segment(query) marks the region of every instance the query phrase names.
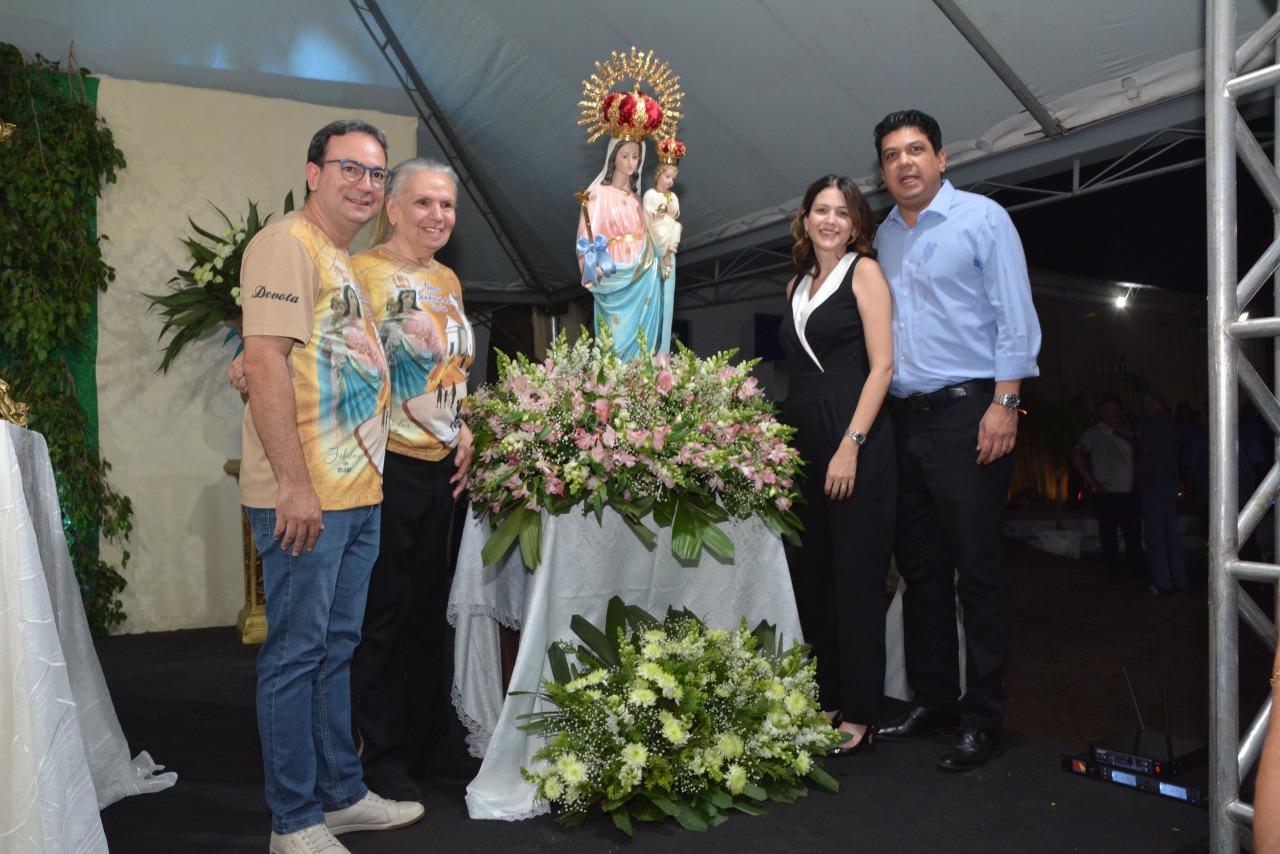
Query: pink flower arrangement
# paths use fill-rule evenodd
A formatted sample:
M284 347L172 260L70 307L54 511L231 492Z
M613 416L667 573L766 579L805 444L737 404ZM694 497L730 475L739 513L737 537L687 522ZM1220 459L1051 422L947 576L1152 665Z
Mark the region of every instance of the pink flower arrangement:
M485 563L494 563L518 540L526 566L533 570L539 562L542 510L558 515L578 506L601 517L606 506L618 511L642 540L651 545L657 540L649 523L673 527L672 548L682 560L697 560L704 546L721 558L732 559L732 543L717 525L728 518L758 517L780 535L794 542L800 525L791 509L800 459L788 443L794 431L781 423L750 371L755 361L731 364L732 351L701 359L685 347L672 354L620 362L605 337L595 343L584 332L572 346L562 333L543 362L499 354L499 382L473 393L467 418L477 445L469 494L476 511L491 516L496 528L484 550Z

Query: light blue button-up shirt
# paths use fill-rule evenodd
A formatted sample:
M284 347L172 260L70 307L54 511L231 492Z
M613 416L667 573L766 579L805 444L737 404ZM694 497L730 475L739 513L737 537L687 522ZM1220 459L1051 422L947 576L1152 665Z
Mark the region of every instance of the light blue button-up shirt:
M929 392L971 379L1011 380L1039 375L1036 359L1041 343L1041 331L1032 301L1025 255L1018 235L1006 210L986 197L956 189L946 180L928 207L920 213L914 228L908 228L896 205L877 231L874 242L893 295L895 366L890 394L901 397L916 392Z

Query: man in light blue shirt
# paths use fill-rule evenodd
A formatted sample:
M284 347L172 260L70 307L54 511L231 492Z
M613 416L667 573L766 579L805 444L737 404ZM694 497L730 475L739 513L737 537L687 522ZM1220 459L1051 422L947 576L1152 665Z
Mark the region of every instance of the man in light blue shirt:
M1022 245L1007 213L988 198L955 189L944 177L946 158L937 121L912 109L888 115L874 131L885 186L897 204L876 232L875 247L894 296L895 370L890 392L897 444L899 478L894 556L904 580L904 632L907 673L914 705L879 731L883 741L909 741L960 726L954 742L937 764L941 771L966 771L986 763L996 752L1006 698L1002 680L1008 649L1007 580L1003 565L1002 527L1013 467L1022 378L1036 376L1040 336ZM966 643L966 693L960 697L955 605L957 594L963 608Z

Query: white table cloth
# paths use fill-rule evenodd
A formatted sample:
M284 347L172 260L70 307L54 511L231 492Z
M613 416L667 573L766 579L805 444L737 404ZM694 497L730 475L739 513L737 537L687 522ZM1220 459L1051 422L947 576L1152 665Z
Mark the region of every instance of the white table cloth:
M0 734L0 850L10 854L108 851L98 810L126 796L166 788L176 782L176 773L156 774L159 769L145 752L132 759L113 707L89 631L78 584L72 570L46 442L41 435L0 420Z
M682 566L671 553L670 529L660 529L656 547L647 550L618 514L607 510L602 525L574 510L559 517L543 517L542 562L535 573L527 573L515 546L498 565L484 566L479 555L489 533L489 526L469 514L463 536L448 607L449 621L456 626L454 702L470 733L471 752L484 758L479 773L467 788L466 802L471 818L519 820L547 812L547 806L520 776L520 766L528 766L542 739L519 730L519 716L544 707L534 696L503 696L498 628L500 624L522 632L510 685L511 690L536 691L550 674L545 651L553 640L577 640L568 626L577 613L602 626L609 598L617 595L661 618L669 606L686 607L715 627L735 627L744 616L752 628L762 619L775 624L787 643L802 638L782 542L760 522L731 520L720 526L734 542L736 561L727 565L706 552L697 566Z

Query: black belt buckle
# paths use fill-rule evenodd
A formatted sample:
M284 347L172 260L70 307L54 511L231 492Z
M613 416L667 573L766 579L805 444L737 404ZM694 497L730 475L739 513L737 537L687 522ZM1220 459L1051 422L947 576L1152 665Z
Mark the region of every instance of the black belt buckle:
M936 407L941 407L964 398L977 391L974 387L976 381L968 381L950 386L930 392L920 392L910 393L904 400L905 404L910 411L917 412L926 412Z

